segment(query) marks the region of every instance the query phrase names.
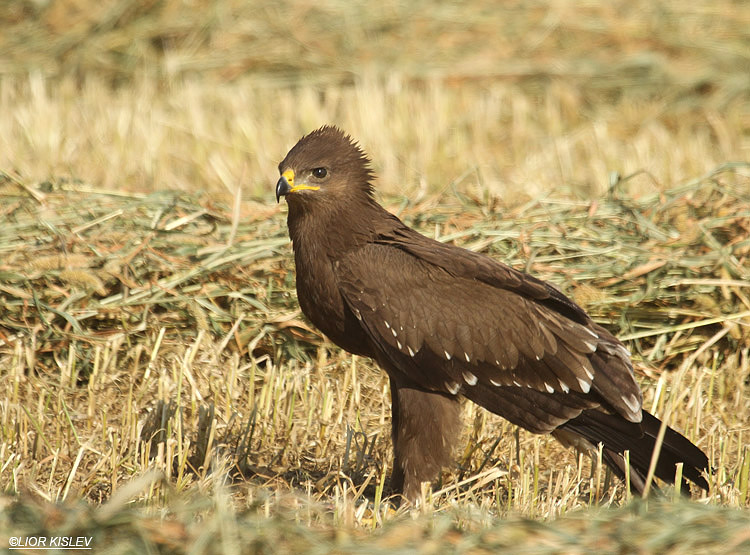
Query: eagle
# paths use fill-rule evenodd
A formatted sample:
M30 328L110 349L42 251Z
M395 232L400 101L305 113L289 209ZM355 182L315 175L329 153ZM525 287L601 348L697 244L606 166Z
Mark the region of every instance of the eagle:
M287 222L295 259L298 301L304 315L334 343L350 353L374 359L389 377L392 408L393 467L391 488L413 502L419 498L423 482L432 482L451 461L452 449L460 431L461 397L469 400L535 434L550 433L564 445L592 453L601 448L602 460L623 480L627 471L633 492L643 493L662 421L642 408L642 396L626 346L553 285L484 255L426 237L404 224L374 199L372 163L356 141L337 127L326 125L302 137L278 166L280 177L275 188L277 203L283 195L288 205ZM682 487L689 490L687 479L707 491L708 456L681 434L667 426L653 475L673 484L677 463L683 463Z

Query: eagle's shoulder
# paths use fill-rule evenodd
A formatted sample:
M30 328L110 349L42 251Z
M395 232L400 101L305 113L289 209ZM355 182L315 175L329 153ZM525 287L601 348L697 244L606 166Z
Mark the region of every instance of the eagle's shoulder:
M557 286L520 271L488 256L427 237L406 226L402 225L393 228L378 238L378 243L390 246L408 253L423 263L442 270L454 276L478 280L496 288L508 290L546 305L550 308L579 323L586 325L590 324L590 318L583 309L562 293Z

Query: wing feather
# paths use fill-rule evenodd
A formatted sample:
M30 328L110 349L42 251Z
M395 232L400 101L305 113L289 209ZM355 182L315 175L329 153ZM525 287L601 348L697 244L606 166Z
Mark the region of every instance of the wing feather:
M506 405L528 389L543 395L544 404L529 409L531 417L542 428L574 417L593 403L605 404L632 421L639 422L641 397L628 358L619 355L624 349L619 342L589 320L579 322L526 292L497 286L503 276L497 277L494 284L457 275L389 244L370 244L345 256L338 262L340 293L352 311L359 314L384 366L424 388L481 399L487 408L505 417L510 409ZM518 277L512 274L505 285L518 286ZM584 403L577 398L594 394Z

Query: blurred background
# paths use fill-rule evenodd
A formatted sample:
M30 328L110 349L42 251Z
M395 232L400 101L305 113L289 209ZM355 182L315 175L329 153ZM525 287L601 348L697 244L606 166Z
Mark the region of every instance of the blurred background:
M568 0L443 2L429 0L368 2L345 0L286 1L272 0L19 0L0 4L0 169L35 181L66 175L108 189L140 191L176 189L231 193L240 185L246 197L270 203L277 164L301 135L325 123L338 124L360 141L374 160L382 191L416 198L453 188L465 194L491 194L510 202L545 193L591 197L606 192L612 171L624 175L646 170L628 182L634 194L702 175L721 162L750 158L750 3L740 0L650 0L578 1Z

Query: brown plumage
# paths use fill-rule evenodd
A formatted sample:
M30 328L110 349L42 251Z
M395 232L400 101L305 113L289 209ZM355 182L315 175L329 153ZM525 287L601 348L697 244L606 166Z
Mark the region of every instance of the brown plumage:
M349 352L375 359L390 377L392 400L392 434L395 456L392 486L413 501L419 494L422 481L431 481L451 459L452 444L459 431L459 395L534 433L551 433L564 444L591 451L603 443L603 458L618 476L625 477L624 450L630 450L631 488L642 492L661 421L642 409L642 399L626 347L554 286L483 255L427 238L408 227L373 200L369 159L351 138L335 127L325 126L300 139L280 164L276 196L287 196L289 233L293 243L299 303L305 315L336 344ZM677 462L684 462L683 476L706 490L708 485L701 472L709 466L706 455L678 432L667 428L655 475L672 483Z

